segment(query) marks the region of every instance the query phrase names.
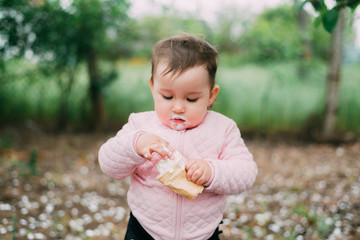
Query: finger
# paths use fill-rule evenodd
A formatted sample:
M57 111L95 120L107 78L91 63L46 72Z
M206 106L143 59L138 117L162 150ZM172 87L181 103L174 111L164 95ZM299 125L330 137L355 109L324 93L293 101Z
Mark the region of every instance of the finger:
M191 178L192 180L192 176L193 174L196 169L192 167L191 167L187 170L186 175L187 179L190 181L192 181Z
M190 170L192 166L193 167L194 166L195 168L194 164L195 166L196 161L192 159L190 159L186 161L185 166L186 171Z
M198 168L193 167L193 168L190 169L190 179L192 182L196 182L202 175L202 170Z
M163 149L166 153L169 158L172 158L173 156L173 154L175 150L169 143L164 140L162 140L161 143L161 145Z
M173 153L169 152L169 150L164 148L161 144L155 144L151 146L150 145L149 150L150 154L153 154L154 152L160 155L162 159L165 159L173 157L171 156L173 155L169 155Z
M206 176L203 174L196 182L196 184L201 185L205 184L206 179L205 181Z
M201 169L197 169L193 174L192 177L192 181L195 183L200 179L202 175L202 171Z
M151 160L152 156L150 153L151 152L146 152L148 153L143 154L143 157L149 160Z

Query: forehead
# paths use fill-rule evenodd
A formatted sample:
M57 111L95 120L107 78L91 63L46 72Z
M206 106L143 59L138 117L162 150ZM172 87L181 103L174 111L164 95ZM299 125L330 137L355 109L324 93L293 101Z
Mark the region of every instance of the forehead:
M206 77L210 84L210 78L209 74L205 65L198 65L184 69L179 69L171 70L170 67L166 61L162 61L156 66L155 66L153 75L154 79L153 80L157 78L164 78L171 81L176 79L183 75L187 75L186 73L190 71L193 72L197 72L197 73L201 72L201 76Z
M162 61L158 63L154 70L156 75L161 76L163 77L169 69L169 66L167 62L166 61ZM172 74L174 74L173 72Z
M187 92L192 91L208 91L211 86L209 75L206 67L201 65L190 68L180 73L180 72L175 73L171 72L167 73L167 69L164 65L158 67L153 79L155 87L159 87L161 89L172 89L174 90L179 89L183 90Z

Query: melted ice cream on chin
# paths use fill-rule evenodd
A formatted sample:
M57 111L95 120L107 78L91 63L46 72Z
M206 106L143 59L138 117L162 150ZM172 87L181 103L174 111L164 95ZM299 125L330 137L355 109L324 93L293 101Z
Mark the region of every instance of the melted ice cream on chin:
M188 124L175 123L171 123L171 128L179 131L184 130L186 129Z
M172 116L170 120L170 126L171 128L179 131L184 130L190 125L190 124L187 119L183 116L178 115L174 114ZM178 120L182 120L182 122L173 121L177 119Z

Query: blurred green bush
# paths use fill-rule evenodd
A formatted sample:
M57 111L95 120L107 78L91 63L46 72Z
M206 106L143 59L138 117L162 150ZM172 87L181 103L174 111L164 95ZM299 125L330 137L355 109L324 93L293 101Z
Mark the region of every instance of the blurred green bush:
M324 105L326 66L322 63L313 63L306 78L300 78L297 73L297 63L293 62L269 64L244 64L236 67L224 65L227 60L225 55L220 61L217 80L222 90L212 108L234 119L243 131L264 132L275 131L300 132L310 120L320 118ZM1 84L0 91L0 103L1 125L12 123L25 123L29 120L41 123L45 126L55 126L61 99L59 86L48 79L54 77L50 75L46 78L36 70L36 66L25 60L13 60L8 66L11 71L13 80ZM119 128L126 121L130 113L151 110L153 106L152 98L148 82L150 75L150 64L145 61L120 61L118 65L118 78L103 89L108 125ZM344 131L360 132L360 98L358 94L360 87L357 76L360 76L360 67L358 63L354 65L345 65L341 85L338 121L338 127ZM90 117L90 101L86 93L88 86L85 69L83 65L76 74L76 84L72 89L69 95L69 114L68 119L71 127L78 128L84 125L84 121ZM17 68L20 64L23 68Z
M294 5L286 4L267 9L257 15L252 15L245 10L229 6L218 10L215 22L209 23L195 13L185 13L176 9L164 8L161 15L147 15L133 19L128 15L129 3L124 0L92 0L90 5L87 0L76 1L65 7L58 1L23 1L9 0L0 4L0 125L41 123L45 127L61 129L66 128L93 128L105 118L107 127L123 125L130 113L153 109L151 96L147 82L150 76L149 58L151 54L151 47L159 40L182 31L203 35L205 39L217 47L221 56L218 78L221 91L213 109L232 117L244 130L261 132L276 131L288 131L295 132L308 131L319 126L324 108L326 69L330 35L311 23L315 16L297 11ZM353 57L344 56L344 66L339 103L338 128L345 131L360 132L359 118L359 64L360 54L353 49L354 35L349 24L347 28L345 45Z

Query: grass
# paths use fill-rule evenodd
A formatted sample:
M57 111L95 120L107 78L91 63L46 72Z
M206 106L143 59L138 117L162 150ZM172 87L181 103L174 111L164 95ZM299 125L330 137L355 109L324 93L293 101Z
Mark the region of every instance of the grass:
M335 227L334 225L336 220L337 220L338 216L335 216L331 218L329 217L324 217L318 216L316 210L309 211L306 206L302 205L296 205L294 208L294 213L295 213L305 218L309 226L308 231L314 232L318 235L320 239L327 239L332 232L333 232Z
M326 82L326 65L319 63L315 63L310 67L303 78L298 76L296 63L276 63L269 65L244 64L237 66L223 66L220 62L217 80L221 90L213 109L233 118L243 130L266 132L282 131L299 132L311 117L319 115L324 110ZM11 75L12 81L0 83L0 112L2 116L1 122L5 123L16 122L25 122L29 120L48 122L57 122L60 97L59 87L54 76L49 76L45 79L35 67L28 63L20 62L27 67L18 70L19 61L9 62L7 68ZM103 89L108 121L113 122L126 122L129 113L152 110L153 104L148 82L150 75L150 66L146 63L138 64L122 61L118 64L119 78ZM360 87L358 80L360 75L359 64L355 65L344 65L341 80L339 103L338 128L345 131L360 132L360 98L358 94ZM77 80L69 97L69 122L73 124L80 123L89 112L90 102L86 94L88 88L87 77L83 66L77 74Z
M262 67L258 66L247 66L237 69L225 69L219 73L219 80L224 79L221 83L225 94L219 96L220 105L218 110L231 117L244 128L269 131L270 130L298 130L307 117L313 112L316 111L323 95L322 91L322 87L317 80L312 83L300 80L296 75L292 74L296 70L294 66L290 64L281 64L283 65Z

